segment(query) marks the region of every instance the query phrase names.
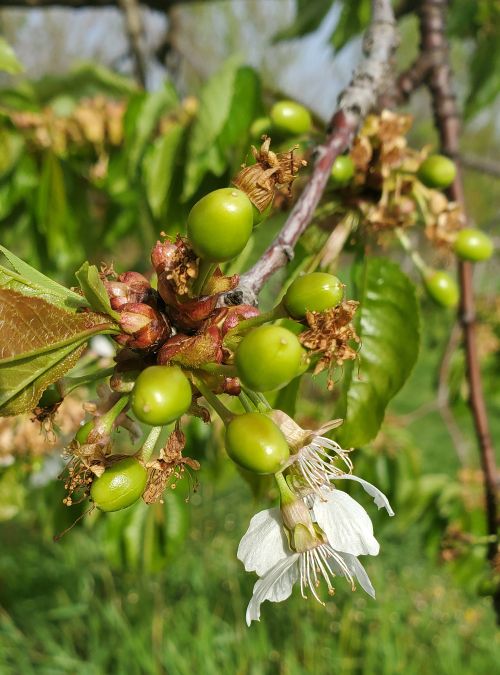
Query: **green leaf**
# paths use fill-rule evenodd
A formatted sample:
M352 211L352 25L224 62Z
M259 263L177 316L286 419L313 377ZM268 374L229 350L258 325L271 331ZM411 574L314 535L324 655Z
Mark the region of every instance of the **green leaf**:
M24 67L17 58L12 48L4 38L0 36L0 70L12 74L18 74L24 71Z
M409 376L417 358L419 346L419 310L413 285L396 264L387 260L374 258L360 264L355 271L357 295L361 303L356 315L361 344L359 363L355 363L345 371L344 394L333 417L343 417L345 421L336 434L337 440L345 447L360 446L374 438L380 429L388 403L400 389Z
M166 213L169 193L177 161L177 153L183 139L184 127L180 124L175 124L167 133L156 140L144 158L143 165L146 194L152 212L155 218L159 219Z
M135 175L143 156L148 143L156 128L161 116L174 108L178 103L178 98L174 89L171 84L167 83L163 88L156 92L145 96L139 111L134 110L134 116L135 122L131 138L130 146L128 152L128 165L130 175Z
M293 23L287 28L278 33L273 39L273 43L283 40L289 40L306 34L312 32L317 29L332 6L332 0L316 0L313 2L310 0L297 0L296 17Z
M359 0L355 3L350 0L344 0L340 17L331 37L331 42L333 46L337 51L343 48L349 40L364 30L368 24L370 17L370 0Z
M23 261L0 244L0 250L13 268L12 270L0 265L0 288L14 290L26 296L35 296L57 306L73 312L88 305L87 301L83 297L59 284L41 273Z
M240 59L237 55L227 60L220 70L215 73L205 85L200 93L199 109L196 119L192 127L188 142L186 167L183 193L181 199L186 202L196 191L206 173L210 171L216 175L221 175L225 168L226 163L216 143L229 117L233 98L237 73Z
M470 73L470 89L465 106L465 117L470 118L495 101L500 94L500 45L498 36L494 35L489 35L483 39L479 40L476 48L473 53L469 67Z
M93 335L101 333L112 333L117 331L116 324L103 315L90 312L75 313L49 303L39 297L28 297L15 290L0 287L0 324L2 328L0 335L0 415L15 414L29 410L35 405L44 389L58 379L74 365L86 341Z
M117 320L119 319L119 314L111 308L110 301L108 294L96 266L85 262L75 274L86 299L93 310L102 313L107 314Z
M20 134L14 132L9 129L0 127L0 179L3 179L13 168L17 162L24 148L24 141Z

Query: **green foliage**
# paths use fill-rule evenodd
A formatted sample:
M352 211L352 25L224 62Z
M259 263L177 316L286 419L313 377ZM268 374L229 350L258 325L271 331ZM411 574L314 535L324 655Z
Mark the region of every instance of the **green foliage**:
M105 287L101 279L96 265L90 265L86 260L75 274L82 290L85 298L88 302L90 307L96 312L100 312L108 315L115 319L119 319L119 314L112 310L109 297Z
M331 42L336 50L342 49L348 41L365 29L369 21L371 4L369 0L361 0L358 2L350 2L350 0L343 0L342 5L342 9L338 23L333 32L331 38Z
M419 345L419 312L412 284L396 264L385 259L372 258L366 260L355 268L356 295L360 302L358 328L362 346L359 365L355 364L346 371L343 383L345 391L340 404L333 417L343 417L345 422L336 433L343 447L361 446L375 437L381 426L388 403L400 389L408 377L416 361Z
M6 40L2 37L0 37L0 70L12 74L18 74L24 71L24 67L17 58L13 50Z
M315 3L308 0L297 0L296 5L296 16L294 22L288 27L276 35L274 41L288 40L305 35L317 29L332 6L331 0L317 0Z

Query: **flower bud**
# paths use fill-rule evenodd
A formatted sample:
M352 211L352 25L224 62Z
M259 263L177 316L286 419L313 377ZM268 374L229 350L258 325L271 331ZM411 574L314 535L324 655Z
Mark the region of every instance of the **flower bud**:
M150 306L143 303L127 303L121 307L120 318L120 326L126 335L120 335L115 338L120 344L125 345L132 349L136 349L149 351L155 349L163 342L168 339L171 333L170 327L164 315Z
M149 282L144 276L137 272L129 271L118 276L117 280L109 281L105 281L104 283L110 299L111 307L116 310L120 310L126 303L145 303L154 299L154 292Z

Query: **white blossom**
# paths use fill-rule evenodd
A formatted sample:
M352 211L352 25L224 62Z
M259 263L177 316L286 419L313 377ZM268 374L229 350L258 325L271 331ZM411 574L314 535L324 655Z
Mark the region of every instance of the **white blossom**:
M333 580L335 576L345 576L355 591L355 580L370 596L375 597L375 592L366 572L356 557L363 554L378 555L379 545L373 534L373 526L367 513L357 502L344 492L330 488L323 488L321 495L313 493L308 501L310 522L298 522L287 538L280 508L267 509L258 513L252 518L248 529L241 541L238 550L238 557L243 563L247 571L254 571L260 577L255 584L246 615L247 624L260 619L260 606L265 600L280 602L290 597L294 583L299 582L302 596L309 590L315 599L323 604L317 591L322 578L330 595L334 593Z

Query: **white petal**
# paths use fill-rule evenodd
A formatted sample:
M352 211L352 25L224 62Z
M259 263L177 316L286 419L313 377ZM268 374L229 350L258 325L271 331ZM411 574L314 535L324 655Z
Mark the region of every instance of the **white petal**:
M253 594L248 606L246 614L246 620L248 627L253 620L260 620L260 605L266 600L274 602L279 602L288 598L292 592L293 584L297 581L299 574L298 565L299 553L290 553L286 558L280 561L254 585Z
M324 500L316 496L313 507L314 515L319 526L324 531L331 546L337 551L358 555L366 554L377 555L379 551L379 545L373 534L373 527L370 519L364 508L348 495L340 490L323 490Z
M290 554L290 548L284 532L281 515L279 508L265 509L252 517L248 530L242 538L237 551L237 556L244 564L246 571L255 571L260 577L274 567L276 563Z
M363 566L355 556L347 553L339 553L351 573L358 581L363 590L372 597L375 598L375 591ZM332 558L327 560L330 567L334 573L340 576L345 576L345 573L340 565Z
M349 479L360 483L366 492L372 496L376 505L380 508L384 507L390 516L394 516L394 513L386 496L376 487L367 481L352 474L344 474L336 477L334 480L343 479Z

